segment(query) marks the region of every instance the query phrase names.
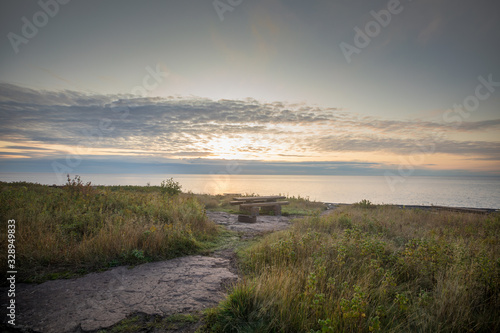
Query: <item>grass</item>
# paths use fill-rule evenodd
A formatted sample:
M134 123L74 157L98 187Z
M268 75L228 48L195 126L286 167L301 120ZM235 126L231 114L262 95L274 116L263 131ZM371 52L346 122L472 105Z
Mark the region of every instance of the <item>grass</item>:
M207 219L203 205L190 195L177 194L169 190L169 182L160 187L93 187L90 183L84 184L76 177L61 188L23 182L13 183L0 182L0 218L5 221L15 219L16 223L15 236L17 277L19 281L32 282L40 282L48 279L65 278L89 272L125 264L131 265L196 253L203 251L208 243L213 242L218 237L219 229L215 224ZM7 237L1 237L0 246L7 253ZM7 223L1 223L0 230L1 235L7 235ZM0 260L1 267L7 267L7 259L4 255Z
M322 202L312 201L307 197L296 196L286 197L285 201L289 201L289 205L282 206L282 214L286 216L289 215L313 215L318 214L325 210L326 206Z
M140 317L139 315L135 315L127 318L121 321L117 324L113 326L113 328L108 332L113 333L130 333L137 332L140 328ZM105 332L105 330L100 330L101 333Z
M5 221L14 219L16 223L15 237L16 263L19 281L33 282L72 277L121 265L132 265L197 253L206 253L221 245L221 240L225 242L233 236L227 235L205 216L205 208L237 212L237 206L230 206L231 196L181 193L181 186L171 178L163 182L160 186L93 186L82 182L78 175L72 179L68 176L68 181L64 187L53 187L24 182L0 183L0 217ZM324 209L322 204L299 197L287 198L291 204L283 207L283 214L310 214ZM1 237L0 248L8 250L8 237ZM7 235L7 224L0 224L0 232ZM7 268L7 257L1 257L0 265Z
M0 183L0 216L4 221L16 219L15 240L17 280L28 282L39 282L49 279L65 278L124 264L131 265L196 253L203 253L215 248L237 248L245 277L235 285L228 297L215 308L207 311L205 331L218 332L491 332L500 330L500 214L491 215L410 209L375 205L368 201L338 208L328 215L320 216L323 205L304 198L289 197L290 205L282 207L284 214L306 216L295 221L289 230L273 233L247 243L246 248L238 244L238 234L222 230L206 218L205 209L233 211L237 207L228 205L233 196L212 196L180 192L180 186L171 179L160 186L124 186L96 187L84 183L77 177L62 187L52 187L29 183ZM176 329L184 325L197 324L199 317L182 316L174 317L131 317L110 329L117 331L134 331L144 326ZM0 247L6 251L9 243L7 237L1 237ZM7 223L0 225L0 233L7 236ZM0 258L0 265L7 268L7 260L6 256Z
M167 332L192 331L193 327L196 327L201 318L196 314L174 314L169 316L153 315L142 313L134 313L110 327L98 330L97 333L121 333L144 332Z
M208 311L205 331L218 332L491 332L500 330L500 218L498 214L482 215L463 213L402 209L365 203L338 208L326 217L312 216L296 221L291 229L268 235L245 250L241 256L245 278L235 286L227 298L216 308Z

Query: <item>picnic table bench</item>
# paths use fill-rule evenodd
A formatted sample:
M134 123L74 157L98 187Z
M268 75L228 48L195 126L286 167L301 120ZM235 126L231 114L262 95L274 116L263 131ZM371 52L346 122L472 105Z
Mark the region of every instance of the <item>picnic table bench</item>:
M239 215L238 220L242 222L256 222L256 218L259 214L260 208L262 208L262 212L273 212L277 216L281 216L281 206L289 204L289 201L278 201L278 200L287 198L283 196L260 196L258 197L236 197L229 203L232 205L239 205L239 210L242 212L246 212L250 216Z

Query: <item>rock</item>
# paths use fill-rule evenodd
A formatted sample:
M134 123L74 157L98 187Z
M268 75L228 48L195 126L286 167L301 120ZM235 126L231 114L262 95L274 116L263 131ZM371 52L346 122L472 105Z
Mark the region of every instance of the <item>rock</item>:
M238 277L229 271L229 259L198 256L188 256L166 261L143 264L130 269L123 266L99 273L92 273L80 278L64 280L48 281L39 285L17 284L16 301L19 306L17 325L46 333L74 331L79 325L84 330L94 330L109 326L123 319L130 313L139 312L150 314L170 315L175 313L196 311L215 305L225 296L220 284L228 280L234 280Z

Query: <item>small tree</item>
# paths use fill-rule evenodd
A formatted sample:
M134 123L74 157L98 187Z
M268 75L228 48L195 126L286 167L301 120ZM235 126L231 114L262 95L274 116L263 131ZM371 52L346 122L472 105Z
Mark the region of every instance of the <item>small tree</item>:
M354 204L355 206L363 208L375 208L375 206L370 200L364 199L359 202Z
M163 180L161 184L161 189L162 193L167 194L172 196L181 193L181 188L182 186L177 182L172 179L174 178L169 178L171 179Z
M67 175L67 183L66 181L65 187L73 197L80 197L78 196L82 195L85 197L91 196L94 192L91 182L84 184L79 175L76 175L73 180L68 173Z

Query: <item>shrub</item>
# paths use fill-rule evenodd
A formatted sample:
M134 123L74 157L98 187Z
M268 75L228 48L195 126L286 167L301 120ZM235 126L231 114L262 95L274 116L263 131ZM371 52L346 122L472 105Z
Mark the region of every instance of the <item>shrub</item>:
M363 208L372 208L376 207L370 200L364 199L359 202L354 204L355 206Z
M162 181L161 185L161 189L162 193L166 194L171 196L176 195L181 193L181 188L182 186L177 182L172 179L174 178L170 178Z

